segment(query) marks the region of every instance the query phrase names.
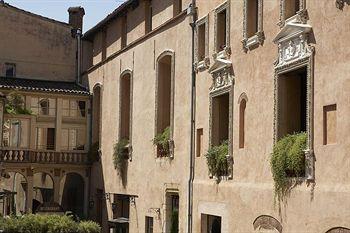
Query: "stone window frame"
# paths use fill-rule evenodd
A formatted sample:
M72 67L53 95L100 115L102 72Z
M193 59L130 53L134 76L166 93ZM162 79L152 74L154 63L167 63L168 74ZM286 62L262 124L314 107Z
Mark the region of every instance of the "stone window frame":
M307 148L305 151L305 176L299 179L304 180L313 181L315 178L315 173L314 140L314 134L313 130L314 120L313 121L314 111L314 47L309 45L310 54L300 59L285 64L279 65L275 64L274 79L274 138L274 145L278 139L279 111L278 107L279 103L278 98L278 86L278 82L280 75L305 67L307 72L307 88L306 121L307 143Z
M230 39L230 1L228 0L215 8L214 21L215 22L214 27L214 58L224 56L226 55L227 56L231 54ZM222 12L222 11L226 10L226 45L224 49L219 51L217 49L217 36L218 14Z
M254 36L248 37L247 33L248 29L248 1L250 0L244 0L243 16L243 38L242 42L244 51L247 52L252 49L259 45L263 45L265 39L265 35L263 29L263 0L258 0L258 26L257 31Z
M254 230L267 229L267 230L271 229L275 229L280 233L282 233L283 228L280 222L275 218L271 216L267 215L260 215L254 220L253 224Z
M244 91L239 97L238 101L239 109L239 116L238 123L239 121L238 132L239 135L238 140L238 148L240 149L244 149L246 146L246 127L247 123L246 118L246 107L248 102L248 98L246 93ZM245 105L243 115L242 114L241 110L243 102L244 101L245 101ZM243 117L243 122L242 121L241 117ZM243 125L241 124L243 123Z
M207 15L197 20L196 23L196 27L195 34L196 32L195 41L195 68L197 72L200 71L204 70L209 68L210 64L209 51L209 15ZM205 58L202 60L199 59L198 54L198 47L199 49L198 42L198 32L199 26L203 25L204 23L205 25Z
M122 90L121 79L126 75L130 75L130 104L129 123L129 151L129 156L130 162L132 159L132 130L133 106L133 72L131 69L127 68L120 74L119 79L119 83L118 106L118 112L119 116L118 123L118 140L121 140L121 131L122 127L121 116L122 106L121 108L122 100Z
M96 83L95 83L92 89L92 93L91 94L93 97L94 99L95 91L99 88L100 95L99 102L100 105L98 106L99 108L99 122L98 126L97 126L99 130L99 134L97 136L99 144L99 153L101 152L101 148L102 132L102 107L103 91L104 87L102 83L98 82ZM94 111L93 106L94 108L94 101L92 101L92 112ZM93 118L93 114L91 114L91 118ZM93 143L92 141L91 143Z
M155 91L155 118L154 133L154 137L158 134L157 129L158 118L157 120L158 113L158 91L159 67L159 61L166 56L171 56L171 91L170 112L170 129L169 150L169 158L172 159L174 158L174 141L173 137L174 133L174 118L175 86L175 51L170 49L166 49L158 55L156 62L156 70ZM158 157L156 154L156 158L168 158L166 157Z
M211 89L209 96L209 143L208 147L209 149L212 145L212 135L213 119L212 115L213 107L213 100L214 98L224 94L229 94L229 135L228 142L229 140L228 151L229 151L228 158L228 175L220 178L225 178L220 180L231 179L233 178L233 102L234 95L233 80L232 83L228 85L225 87L218 89ZM215 80L219 77L214 77L213 83L217 82ZM210 174L209 173L210 179L214 177ZM227 72L228 71L223 71L227 74L224 75L231 75L225 72Z
M286 15L285 2L289 0L279 0L280 2L280 20L277 25L281 27L279 28L283 28L285 24L289 22L294 21L306 24L308 19L309 19L308 14L306 7L306 0L300 0L299 5L300 3L299 8L300 10L293 16L289 18L286 18L285 13Z

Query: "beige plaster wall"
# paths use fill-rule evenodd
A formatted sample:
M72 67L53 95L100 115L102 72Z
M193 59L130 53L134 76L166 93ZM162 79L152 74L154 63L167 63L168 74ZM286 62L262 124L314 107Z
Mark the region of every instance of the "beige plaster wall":
M0 75L5 75L5 62L16 63L16 75L19 77L51 80L70 81L74 81L76 75L75 64L76 40L71 37L71 28L68 24L57 22L38 16L34 16L28 13L0 4L0 39L1 37L0 49L1 53L0 58Z

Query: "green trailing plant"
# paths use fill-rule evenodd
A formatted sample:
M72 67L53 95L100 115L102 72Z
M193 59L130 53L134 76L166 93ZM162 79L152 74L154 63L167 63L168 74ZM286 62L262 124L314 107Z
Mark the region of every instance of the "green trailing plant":
M0 219L0 230L3 230L4 233L28 233L26 232L35 233L100 233L101 229L99 225L91 221L87 221L77 222L73 221L73 219L68 216L50 215L39 215L27 214L29 215L17 216L19 217L13 216Z
M169 146L170 134L170 127L166 127L163 132L160 133L156 135L154 139L153 140L153 144L158 147L157 148L160 154L165 156L169 155L170 150Z
M95 162L99 161L99 142L96 142L92 144L89 149L88 154L88 158L90 162Z
M205 156L207 160L207 164L209 169L210 174L214 176L218 179L222 176L223 176L227 175L228 165L227 157L228 153L228 140L224 141L219 145L210 147Z
M24 101L22 96L15 92L11 93L6 97L5 107L5 111L7 114L18 115L18 114L31 115L32 113L32 111L24 108Z
M122 139L115 143L114 148L113 159L114 167L120 171L124 168L124 165L126 161L128 158L128 150L129 140L127 139Z
M304 152L307 146L307 135L305 132L288 135L279 140L274 146L270 161L272 173L275 185L275 196L279 199L277 200L282 200L290 188L291 184L289 177L299 177L305 175L305 154Z

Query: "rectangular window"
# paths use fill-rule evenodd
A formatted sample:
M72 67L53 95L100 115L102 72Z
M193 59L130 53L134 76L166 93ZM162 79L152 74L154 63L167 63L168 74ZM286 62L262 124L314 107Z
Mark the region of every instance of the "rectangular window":
M247 9L248 13L247 18L247 36L248 38L254 36L258 31L258 22L259 18L258 11L258 1L260 0L247 0Z
M45 150L54 150L55 148L55 128L37 128L36 131L36 136L35 141L36 149Z
M56 114L56 99L50 98L32 97L31 98L31 109L34 114L40 115L44 115L55 116Z
M197 157L200 157L203 153L203 128L199 128L201 129L197 129L197 133L196 144L197 144L196 149L196 153Z
M16 64L14 63L5 63L5 73L6 77L16 77Z
M178 193L168 192L170 193L166 193L166 232L179 232L178 226L179 222L179 197Z
M285 19L287 19L297 14L297 13L300 9L300 0L284 0L285 2Z
M79 100L75 100L63 99L63 102L62 115L68 117L78 117L82 118L86 116L86 102L84 101Z
M206 55L206 22L199 24L197 29L198 31L198 35L197 33L198 38L196 39L198 39L197 44L198 42L198 61L203 61L205 59Z
M107 54L107 32L105 28L103 28L101 32L102 35L101 38L102 36L101 41L101 47L102 61L106 60Z
M113 219L118 219L123 218L123 221L125 221L125 219L129 220L130 204L130 197L126 195L118 194L114 194L113 199L112 210L113 208ZM117 225L114 232L118 232L127 233L129 232L129 222L125 222L125 223Z
M334 105L330 105L326 106L323 107L324 129L323 140L324 138L324 145L331 144L335 144L336 142L337 136L336 138L337 130L337 108L335 103Z
M4 121L3 128L3 147L22 148L29 148L30 121L24 119L20 120L16 119L8 119Z
M307 72L305 67L297 70L293 71L283 74L278 77L278 116L279 114L278 123L278 139L279 139L289 134L304 132L306 132L306 115L307 111L306 107L307 89Z
M122 23L121 32L121 48L125 48L127 45L127 15L123 15L125 16L122 16L122 21L121 25Z
M153 217L146 216L145 221L145 232L148 233L153 233Z
M221 233L221 217L212 215L205 214L201 214L201 233Z
M86 139L86 133L84 129L62 129L62 136L61 140L62 146L62 150L83 150L85 149Z
M213 96L212 103L212 130L211 145L216 146L221 145L221 144L229 139L229 97L229 93L225 93L225 94L214 97Z
M182 0L173 0L173 15L174 17L181 13L182 9Z
M152 32L152 23L153 15L152 0L146 0L145 3L145 32L146 34L150 32L151 30Z
M216 51L218 52L224 50L227 45L227 10L226 8L217 13L217 18L216 29L217 27L216 36Z

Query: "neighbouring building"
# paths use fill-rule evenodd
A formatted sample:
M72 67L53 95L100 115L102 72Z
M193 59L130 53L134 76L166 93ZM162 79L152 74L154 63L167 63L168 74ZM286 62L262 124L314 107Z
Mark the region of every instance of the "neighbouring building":
M90 94L87 88L77 82L77 29L81 29L84 9L79 7L69 9L70 19L70 24L60 22L19 9L0 0L0 90L3 95L1 105L1 136L0 161L0 213L4 215L46 211L51 209L58 212L70 210L80 216L88 216L88 194L90 167L88 158L90 127ZM59 205L48 205L47 203L55 203Z
M128 0L84 35L84 78L93 94L92 112L92 142L99 144L101 160L93 164L90 194L90 216L102 224L105 232L112 228L118 232L195 232L207 233L252 232L349 232L350 206L349 180L350 176L348 152L350 148L349 132L350 98L349 58L350 14L349 2L344 0L317 1L313 0L209 0ZM302 160L304 167L298 175L284 170L288 180L296 184L282 202L276 203L270 161L274 145L287 134L304 132L306 145ZM221 160L220 174L209 173L206 153L213 146L223 146L227 153Z

